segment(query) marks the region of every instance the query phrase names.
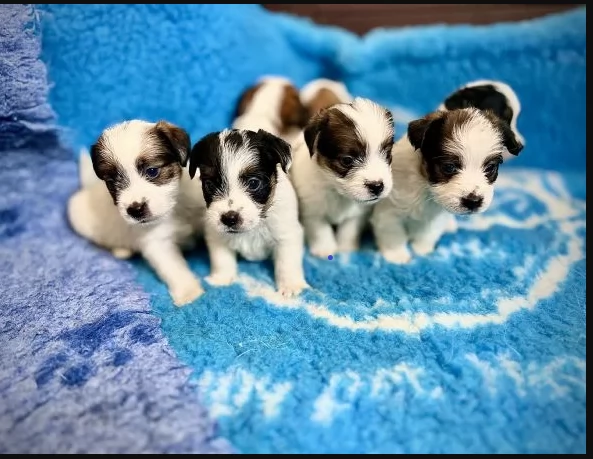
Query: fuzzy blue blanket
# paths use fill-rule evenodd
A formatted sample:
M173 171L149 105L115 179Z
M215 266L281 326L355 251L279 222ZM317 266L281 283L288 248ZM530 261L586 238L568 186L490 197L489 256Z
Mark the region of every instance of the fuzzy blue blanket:
M526 22L479 27L437 26L374 31L363 38L287 16L270 14L256 5L18 5L0 5L0 446L0 453L262 452L445 453L582 453L586 452L586 176L585 171L586 9ZM238 94L260 74L286 74L299 85L319 76L341 79L353 94L373 98L395 112L399 138L409 120L436 107L444 96L466 81L483 78L504 80L513 86L524 105L518 126L528 143L519 157L501 168L494 204L486 214L460 219L460 232L445 236L434 255L402 267L384 263L368 240L360 253L323 260L305 257L306 276L313 288L297 300L282 300L274 293L270 263L241 263L241 279L235 286L208 289L199 301L182 309L174 308L164 287L142 261L121 262L74 235L65 220L65 200L78 185L75 151L91 142L106 125L127 118L168 119L189 129L194 141L207 132L227 126ZM201 277L208 272L208 260L202 246L189 256L192 267Z

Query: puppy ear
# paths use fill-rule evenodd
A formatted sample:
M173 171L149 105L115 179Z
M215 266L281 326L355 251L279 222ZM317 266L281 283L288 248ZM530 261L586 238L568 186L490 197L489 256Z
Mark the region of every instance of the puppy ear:
M417 120L411 121L408 126L407 134L411 144L417 150L421 150L429 131L434 131L441 128L444 122L444 114L441 112L435 112Z
M158 133L168 139L171 144L178 155L178 160L182 167L187 165L191 144L189 135L185 130L166 121L163 120L156 123L155 129Z
M234 119L235 119L242 115L246 111L249 104L252 100L255 95L256 91L260 88L261 84L258 84L253 86L246 89L240 96L236 104L234 114Z
M509 125L504 121L500 120L499 125L499 129L502 134L503 138L503 144L507 149L509 153L517 157L524 147L523 143L518 140L517 137Z
M286 86L284 92L282 103L280 109L280 118L284 126L287 127L295 126L300 128L304 128L309 118L309 114L307 108L302 103L298 91L292 86Z
M309 151L311 157L312 155L313 157L314 151L315 142L320 131L328 122L327 110L321 110L309 120L303 132L305 141Z
M202 163L203 159L208 153L211 147L212 140L218 137L219 132L214 132L206 135L199 140L193 147L189 155L189 166L188 171L191 179L193 179L200 164Z
M258 147L269 154L277 163L280 163L282 169L286 174L291 166L292 158L290 144L278 137L261 129L257 131Z
M99 147L98 142L90 146L89 153L94 172L99 179L102 180L102 172L101 174L100 169L98 166L100 153L99 151Z

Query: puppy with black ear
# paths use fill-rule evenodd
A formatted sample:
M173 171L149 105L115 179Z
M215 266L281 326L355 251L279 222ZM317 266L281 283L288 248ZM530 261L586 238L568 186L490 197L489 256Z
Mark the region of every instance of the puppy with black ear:
M443 234L456 229L455 215L484 212L491 204L499 167L506 153L517 156L524 146L507 123L489 110L483 111L472 107L445 111L436 111L409 124L407 134L394 145L392 169L394 186L389 198L377 204L374 209L371 221L379 250L388 261L395 263L407 263L412 255L408 248L408 241L416 255L426 255L432 252Z
M291 164L291 149L287 142L263 130L254 131L233 129L208 134L194 145L190 157L189 174L193 178L198 170L206 205L205 237L210 256L211 272L207 280L213 285L228 285L234 282L237 276L237 254L250 261L258 261L273 257L277 290L284 296L295 296L308 286L305 280L303 267L304 245L303 229L299 223L297 197L287 174Z
M83 151L80 157L81 189L74 193L68 201L68 218L74 231L97 245L110 250L117 258L127 258L138 252L143 256L167 286L175 304L181 306L197 299L204 292L200 282L190 269L182 254L181 249L193 245L194 239L202 233L205 205L200 187L191 181L186 166L191 145L188 134L182 129L165 121L155 123L132 119L105 129L91 149L90 157Z
M294 143L294 164L291 170L291 177L299 199L301 217L310 251L314 256L325 258L334 253L357 251L361 236L374 205L388 195L392 189L391 152L394 140L394 122L390 111L368 99L355 98L351 101L338 103L324 108L315 108L316 112L304 130L301 140ZM332 98L323 95L326 100L347 97L341 92L335 92ZM331 86L323 85L324 92L331 91Z
M525 146L525 140L518 130L517 125L517 121L522 108L518 97L512 87L502 81L492 80L478 80L466 84L449 95L437 109L442 111L473 107L477 108L483 111L489 110L504 122L508 124L519 142ZM505 162L515 156L506 151L503 155Z

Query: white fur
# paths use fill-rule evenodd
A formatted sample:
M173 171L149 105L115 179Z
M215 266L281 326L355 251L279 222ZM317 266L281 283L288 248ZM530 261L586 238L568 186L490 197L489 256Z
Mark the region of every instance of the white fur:
M315 155L312 158L302 135L293 143L293 166L291 170L291 177L300 201L301 217L310 251L314 256L325 258L337 251L350 252L358 249L361 235L372 210L372 204L385 197L390 193L392 186L392 177L389 164L380 156L379 146L386 137L393 136L393 130L380 107L368 99L354 98L352 104L339 105L339 109L354 121L359 137L365 139L369 147L367 163L346 179L342 179L318 166ZM378 200L374 198L364 184L365 181L377 181L382 180L385 188ZM338 225L335 235L331 225Z
M228 131L224 131L220 134L222 143L221 163L228 191L224 196L213 201L206 211L206 241L209 251L211 263L211 273L207 280L214 285L228 285L235 281L237 276L237 253L249 261L258 261L273 257L276 283L278 291L285 296L297 295L308 286L305 280L303 267L304 245L303 229L299 222L297 197L290 181L279 165L277 166L278 180L273 197L273 201L266 213L266 218L261 219L259 210L239 180L239 175L254 159L254 152L247 146L235 152L230 151L230 146L225 146L224 139ZM236 211L241 215L243 222L239 233L229 233L220 220L221 215L229 211Z
M256 84L262 84L256 92L245 112L234 120L232 127L238 129L256 131L262 129L281 138L290 143L299 133L301 129L295 128L285 129L280 118L280 111L285 89L287 85L292 85L292 82L287 78L280 76L264 76L257 80Z
M126 130L120 124L106 131L110 148L131 178L130 189L121 194L121 205L115 206L105 184L99 180L90 180L92 165L85 151L80 154L80 176L88 178L81 181L81 188L72 195L68 202L68 218L74 231L97 245L110 250L118 258L127 258L140 252L167 286L175 304L181 306L198 298L204 292L200 282L190 269L181 252L181 248L191 247L195 238L203 232L203 221L205 206L199 181L191 181L185 168L179 181L163 187L141 182L134 165L134 159L139 153L144 141L140 138L152 124L135 120L128 123ZM148 224L140 224L127 216L125 205L139 199L147 198L151 211L156 217Z
M443 234L448 231L454 232L457 227L454 214L466 213L460 204L461 199L472 192L483 197L483 204L477 212L485 212L493 200L494 184L489 184L482 169L484 161L490 155L503 152L502 139L501 135L477 109L465 109L473 112L470 121L454 132L451 140L444 147L462 156L463 168L450 182L441 185L431 186L421 172L422 162L421 152L414 149L406 135L395 144L392 151L392 170L394 186L389 198L378 203L373 210L371 222L379 250L388 261L395 263L407 263L412 256L407 246L408 241L417 255L426 255L432 252Z
M301 101L305 106L308 105L321 89L329 89L336 95L341 102L346 103L352 102L353 98L351 94L348 91L345 85L341 82L323 78L322 78L311 81L304 86L299 93Z
M525 138L522 136L517 127L517 122L519 115L521 112L521 104L514 90L507 84L503 82L494 80L485 80L477 80L466 84L457 89L459 90L466 88L488 85L491 85L497 89L497 91L506 97L513 111L513 117L510 125L512 130L517 138L518 141L524 145L526 144ZM505 151L503 155L505 162L515 156ZM447 110L443 102L438 108L438 110L445 111Z

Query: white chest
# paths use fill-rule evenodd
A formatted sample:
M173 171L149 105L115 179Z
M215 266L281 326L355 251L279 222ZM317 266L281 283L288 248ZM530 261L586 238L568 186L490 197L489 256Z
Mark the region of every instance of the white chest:
M233 234L225 236L227 245L248 261L259 261L264 260L270 257L273 251L275 241L270 230L265 226L263 226L244 234Z
M362 205L340 195L336 193L328 193L327 198L324 202L326 218L331 224L338 225L349 219L362 216L370 212L370 207Z

